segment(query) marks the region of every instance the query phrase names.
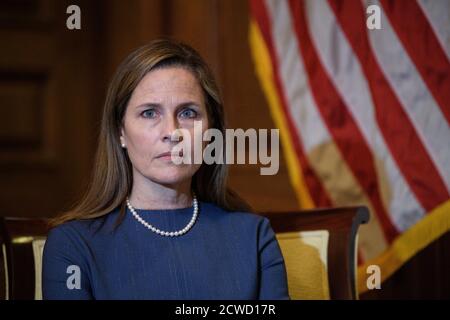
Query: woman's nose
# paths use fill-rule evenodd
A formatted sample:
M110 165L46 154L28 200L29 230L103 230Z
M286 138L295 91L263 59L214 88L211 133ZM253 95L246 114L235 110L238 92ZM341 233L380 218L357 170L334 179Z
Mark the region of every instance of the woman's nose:
M163 126L162 130L163 130L162 140L165 141L172 141L173 137L172 136L177 128L178 130L179 125L176 117L166 117L163 121ZM177 140L173 141L176 142Z

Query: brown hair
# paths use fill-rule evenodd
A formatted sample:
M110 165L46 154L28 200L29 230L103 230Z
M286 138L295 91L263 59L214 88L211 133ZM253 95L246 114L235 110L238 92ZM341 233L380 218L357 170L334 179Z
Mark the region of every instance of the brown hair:
M159 39L137 49L128 56L119 66L109 86L104 106L98 147L90 185L79 203L71 210L51 220L50 225L55 226L71 220L96 218L103 216L120 207L118 225L125 215L125 198L130 194L133 182L131 162L126 152L122 149L119 138L124 116L130 97L140 81L147 73L154 69L175 66L185 67L195 75L203 89L210 127L218 129L225 135L225 122L223 106L217 85L210 69L198 53L188 45L170 39ZM229 211L251 211L249 205L227 186L227 164L214 164L208 165L203 163L192 179L192 188L195 192L199 200L213 203Z

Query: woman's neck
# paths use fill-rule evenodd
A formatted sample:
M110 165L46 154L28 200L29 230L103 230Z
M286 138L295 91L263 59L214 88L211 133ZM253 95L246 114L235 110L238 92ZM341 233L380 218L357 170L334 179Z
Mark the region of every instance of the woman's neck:
M130 197L130 202L135 208L142 209L175 209L188 207L192 205L191 180L189 180L179 184L169 186L160 184L152 181L146 178L142 179L134 179L132 190Z

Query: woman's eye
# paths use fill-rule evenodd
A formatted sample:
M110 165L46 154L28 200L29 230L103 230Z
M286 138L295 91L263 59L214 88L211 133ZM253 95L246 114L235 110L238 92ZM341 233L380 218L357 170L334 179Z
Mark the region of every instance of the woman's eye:
M187 109L183 110L180 114L181 118L195 118L197 116L197 112L195 110L191 109Z
M156 111L152 109L147 109L149 110L146 110L142 112L142 116L146 118L153 118L157 116Z

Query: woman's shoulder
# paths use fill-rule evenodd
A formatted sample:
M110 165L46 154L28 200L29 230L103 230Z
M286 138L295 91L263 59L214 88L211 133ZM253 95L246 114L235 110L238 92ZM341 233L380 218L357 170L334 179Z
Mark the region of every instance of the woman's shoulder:
M84 238L88 237L102 230L109 229L113 229L115 218L119 217L118 216L118 210L113 210L113 211L100 217L84 219L76 219L67 221L51 228L48 234L48 238L58 238L63 237L72 239L81 237Z
M246 243L251 246L256 243L260 246L273 242L275 238L275 233L271 226L269 219L262 215L253 212L245 211L229 211L214 204L210 203L202 203L204 209L207 217L210 217L208 223L214 225L214 229L223 231L223 233L233 237L237 242Z
M225 221L232 223L238 223L242 225L248 226L252 225L257 227L263 225L270 225L269 219L263 216L263 215L248 211L239 211L227 210L221 207L216 204L208 202L201 202L201 205L206 212L214 219ZM202 210L202 208L199 209Z

